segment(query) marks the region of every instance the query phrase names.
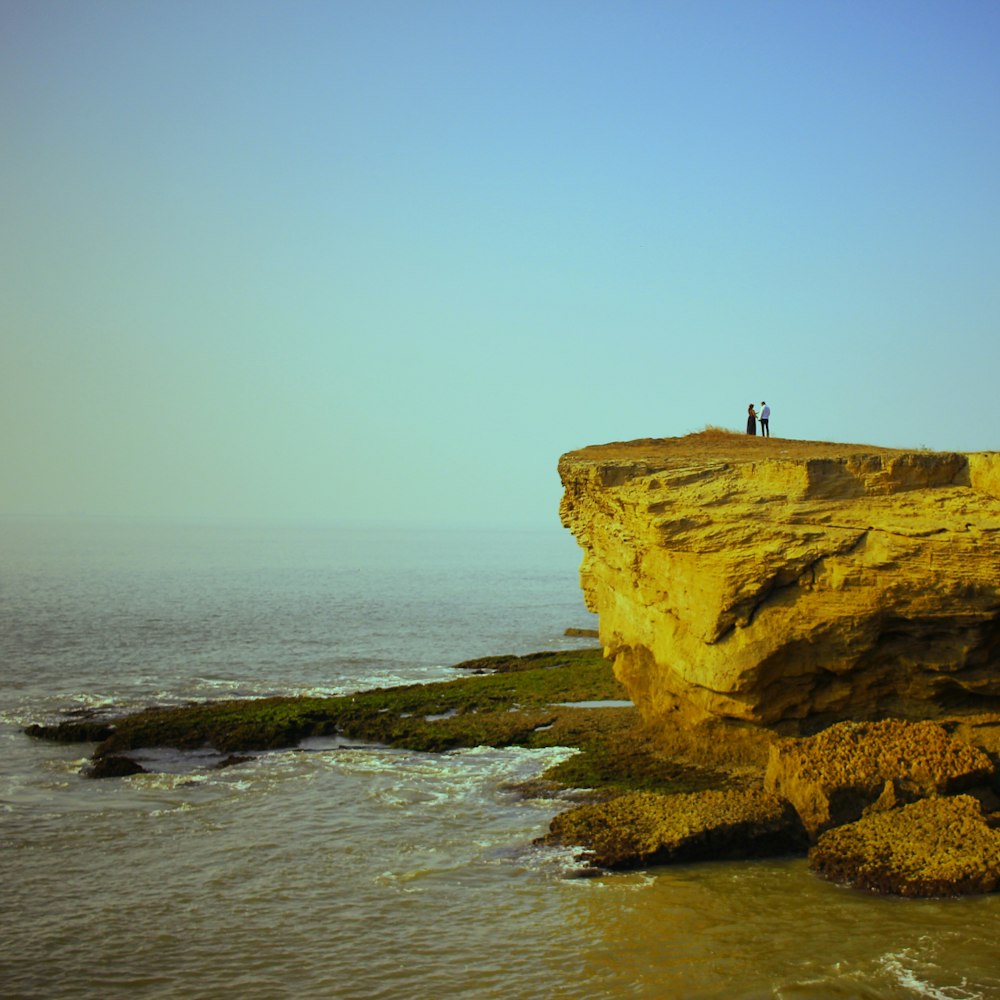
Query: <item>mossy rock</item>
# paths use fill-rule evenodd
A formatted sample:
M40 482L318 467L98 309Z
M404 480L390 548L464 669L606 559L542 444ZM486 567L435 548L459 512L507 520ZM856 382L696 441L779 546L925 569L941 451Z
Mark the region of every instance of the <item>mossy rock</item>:
M966 795L923 799L893 811L877 813L824 833L809 853L810 868L830 880L881 893L910 897L950 896L992 892L1000 886L1000 833L991 827L976 798Z
M625 692L598 648L490 659L500 672L463 677L447 682L369 690L335 698L291 697L221 701L174 707L153 707L98 724L91 720L71 720L52 726L30 726L27 731L34 738L97 743L95 759L143 748L168 747L184 750L209 747L223 754L289 748L308 737L338 734L383 745L432 752L482 745L551 746L552 736L542 735L547 727L559 725L560 734L577 729L578 741L563 745L594 745L601 739L595 715L567 726L559 722L585 710L561 706L565 702L624 699Z
M125 715L99 727L80 719L53 727L32 727L34 737L99 742L94 752L95 761L145 748L168 747L183 750L210 748L223 755L291 748L307 737L341 735L367 743L426 752L440 752L476 746L574 747L580 752L546 771L542 778L563 790L583 790L596 799L634 789L674 793L732 786L730 751L740 742L717 734L674 732L669 740L644 728L634 706L590 708L574 703L627 700L626 693L598 648L469 661L465 666L475 671L492 667L500 672L470 675L445 682L369 690L335 698L289 697L220 701L173 707L154 707Z
M759 790L740 789L668 795L646 792L627 793L605 802L584 805L561 814L552 821L546 843L584 847L584 857L594 866L613 869L628 869L666 863L769 856L805 851L806 837L794 810L787 802Z
M611 789L622 791L644 790L664 792L688 792L720 787L729 782L729 775L711 765L693 763L664 746L656 734L643 725L635 708L558 709L550 728L534 733L531 746L575 746L581 752L546 770L544 777L574 788Z
M579 662L581 656L588 659L595 658L603 658L603 651L597 647L589 649L557 652L545 651L522 655L508 654L493 655L461 662L454 665L453 669L465 670L474 673L502 673L563 666L573 662Z
M98 721L90 719L78 720L74 719L51 724L31 724L23 731L32 738L64 743L87 742L98 742L104 740L114 732L114 726L106 720Z

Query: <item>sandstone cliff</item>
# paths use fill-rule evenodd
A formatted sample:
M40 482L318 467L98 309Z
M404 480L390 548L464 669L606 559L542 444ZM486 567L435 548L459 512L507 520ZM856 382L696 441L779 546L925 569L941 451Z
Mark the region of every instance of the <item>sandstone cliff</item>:
M600 615L600 638L621 679L648 721L680 709L693 719L721 716L795 732L814 730L837 719L933 718L965 709L1000 708L1000 453L927 453L706 432L679 438L595 446L564 455L558 465L565 491L560 515L583 549L581 581L589 607Z

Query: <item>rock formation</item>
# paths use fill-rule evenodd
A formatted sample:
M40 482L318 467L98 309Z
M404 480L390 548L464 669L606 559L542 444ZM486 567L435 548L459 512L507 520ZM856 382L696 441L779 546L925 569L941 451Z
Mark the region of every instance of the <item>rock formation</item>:
M813 737L781 739L772 744L764 782L765 790L791 802L812 840L828 829L852 822L871 812L886 811L923 798L940 796L980 787L986 796L997 769L984 751L948 735L942 727L930 721L912 723L895 720L867 723L839 722Z
M1000 836L983 813L980 802L971 796L961 796L923 799L891 812L880 812L824 833L809 854L810 867L828 879L877 892L912 897L945 896L992 892L1000 886Z
M1000 453L930 453L759 438L709 431L687 437L596 446L565 454L558 465L565 491L560 516L584 550L581 579L588 606L600 616L600 639L618 674L648 722L679 710L692 720L716 716L769 726L786 733L812 732L840 719L934 718L957 711L1000 708Z
M632 868L683 861L771 856L796 852L806 844L803 828L790 804L777 796L756 790L730 790L668 795L639 792L624 794L609 801L583 805L555 817L545 842L585 847L582 857L594 866L615 869Z
M840 722L809 738L772 738L763 787L737 779L720 788L689 793L631 792L578 806L553 818L545 843L582 848L577 858L593 867L618 869L727 858L804 853L810 844L809 865L821 876L867 890L909 896L942 896L995 891L1000 885L1000 802L997 792L998 768L987 752L951 735L937 723L884 720L880 722Z

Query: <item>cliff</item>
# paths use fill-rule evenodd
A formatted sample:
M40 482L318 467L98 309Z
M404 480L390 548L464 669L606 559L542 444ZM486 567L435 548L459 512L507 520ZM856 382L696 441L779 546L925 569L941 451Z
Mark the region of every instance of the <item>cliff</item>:
M922 718L1000 707L1000 455L910 452L872 447L770 439L708 431L688 437L601 445L565 454L558 465L565 491L560 515L583 549L581 582L589 608L600 615L600 639L619 676L648 722L678 711L690 718L724 717L792 732L812 732L837 719Z

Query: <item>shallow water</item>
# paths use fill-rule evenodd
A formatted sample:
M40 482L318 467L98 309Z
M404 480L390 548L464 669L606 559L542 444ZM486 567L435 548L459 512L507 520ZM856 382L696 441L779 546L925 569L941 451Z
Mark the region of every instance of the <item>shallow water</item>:
M327 527L33 523L27 532L5 521L0 606L0 886L0 996L24 998L104 997L573 998L1000 998L999 899L904 901L874 897L815 879L801 859L683 866L598 878L577 878L567 853L532 846L562 802L517 799L506 784L535 774L565 751L471 749L442 755L353 748L322 740L217 772L173 755L163 773L96 782L78 776L89 748L31 742L18 727L66 708L97 702L130 703L292 690L341 691L391 679L412 680L451 676L445 664L489 653L589 645L562 637L565 626L592 627L576 590L576 548L563 533L360 532Z

